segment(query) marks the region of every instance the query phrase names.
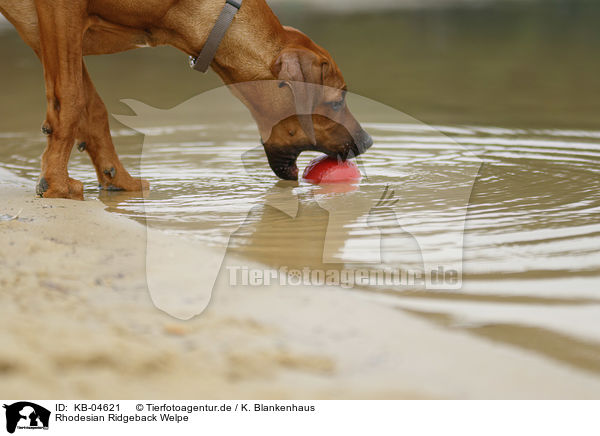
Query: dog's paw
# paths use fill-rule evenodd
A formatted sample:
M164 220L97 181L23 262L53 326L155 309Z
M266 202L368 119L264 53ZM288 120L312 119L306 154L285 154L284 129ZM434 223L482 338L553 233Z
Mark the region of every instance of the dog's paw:
M68 178L66 182L60 183L50 183L43 177L41 177L37 186L36 191L39 196L45 198L61 198L77 200L84 200L83 191L83 185L80 181L70 178Z
M108 178L100 183L100 188L105 190L112 191L144 192L149 190L150 186L149 182L144 179L131 177L129 174L121 175L117 174L115 178Z

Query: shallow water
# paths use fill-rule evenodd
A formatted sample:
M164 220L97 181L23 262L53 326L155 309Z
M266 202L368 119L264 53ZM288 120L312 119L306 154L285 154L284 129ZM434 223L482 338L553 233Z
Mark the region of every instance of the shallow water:
M469 19L441 14L418 15L425 28L403 28L403 34L429 36L431 29L451 29L445 51L429 39L419 40L421 52L413 42L409 68L389 60L385 68L396 68L404 81L397 87L389 76L379 85L360 77L370 72L355 63L356 52L345 53L346 47L338 38L344 24L357 19L350 16L335 22L338 32L320 33L322 18L296 20L315 31L354 76L355 89L399 108L407 99L407 111L428 123L422 122L388 106L354 95L349 105L375 139L375 146L359 161L364 177L359 186L345 186L343 190L277 181L269 169L254 126L244 109L221 88L186 100L217 83L211 76L201 90L188 84L200 78L170 60L184 61L170 51L137 52L89 61L102 93L117 112L132 114L117 98L132 98L148 103L148 107L129 101L138 118L117 117L123 123L144 132L144 136L113 122L114 137L125 165L139 170L152 184L150 196L144 199L121 193L98 193L88 158L75 152L71 162L71 175L85 183L87 198L100 197L109 210L212 245L228 245L231 251L273 267L337 269L362 266L418 268L428 263L458 268L464 281L460 290L426 290L422 287L362 286L359 291L367 298L376 298L450 328L460 328L492 340L510 343L591 371L600 371L600 127L597 123L597 101L591 96L599 83L587 76L599 71L597 58L586 57L598 43L597 38L574 45L587 32L567 32L556 50L572 45L573 61L556 64L555 71L543 75L538 67L557 55L549 49L551 32L528 13L518 15L535 35L510 32L511 41L530 48L533 40L539 45L531 62L511 63L500 54L491 62L488 46L477 47L468 40L469 30L458 31L453 25ZM11 34L0 34L1 53L14 60L1 74L15 79L12 85L1 84L3 117L0 121L0 166L33 180L37 177L43 140L35 127L41 123L43 94L39 66ZM470 89L455 62L424 56L437 50L462 55L465 65L493 64L489 71L470 71L477 78ZM368 18L364 24L383 29L407 23L408 15ZM542 77L532 89L518 83L532 71ZM375 208L387 188L399 202ZM505 46L500 33L482 32L496 48ZM113 71L140 71L141 77L125 75L111 85ZM433 79L431 67L450 73L443 78ZM303 154L298 165L302 169L315 154ZM480 16L472 16L471 29L481 27ZM146 74L150 66L159 64L156 78ZM509 21L516 12L510 10L496 19ZM158 112L150 106L175 107ZM493 91L488 102L479 94ZM406 40L399 47L409 50ZM568 19L566 29L576 24Z

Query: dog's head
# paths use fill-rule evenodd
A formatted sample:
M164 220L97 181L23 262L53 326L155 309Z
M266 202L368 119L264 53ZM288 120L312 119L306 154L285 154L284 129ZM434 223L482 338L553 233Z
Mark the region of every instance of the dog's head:
M341 72L329 53L317 45L304 34L292 28L286 27L288 42L271 66L273 85L267 93L267 97L259 105L255 105L252 111L261 132L262 140L270 165L276 175L283 179L294 180L298 178L297 158L300 153L307 150L318 151L343 160L360 155L372 145L372 140L352 115L346 103L347 87Z

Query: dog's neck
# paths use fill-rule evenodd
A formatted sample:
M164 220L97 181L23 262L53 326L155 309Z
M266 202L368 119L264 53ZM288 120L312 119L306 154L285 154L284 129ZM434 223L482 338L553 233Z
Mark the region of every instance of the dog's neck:
M272 79L271 66L285 45L285 38L286 32L281 24L264 0L247 0L244 4L222 42L213 63L213 69L226 84L257 80ZM252 8L257 6L261 3L258 13L254 13Z
M226 84L238 83L255 80L272 79L271 66L278 55L285 45L286 31L264 0L244 0L243 5L221 43L211 66ZM213 24L207 26L207 22L214 23L221 12L223 4L211 0L197 1L191 4L193 0L189 0L184 8L175 7L165 19L177 23L177 29L171 32L169 44L182 50L191 56L197 56L207 39ZM183 14L188 15L183 19Z

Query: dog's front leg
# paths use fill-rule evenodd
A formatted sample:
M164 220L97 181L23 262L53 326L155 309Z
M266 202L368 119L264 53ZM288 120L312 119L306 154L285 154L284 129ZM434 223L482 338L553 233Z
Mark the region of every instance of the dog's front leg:
M81 118L78 137L78 146L80 151L87 151L94 165L101 188L109 190L142 191L149 189L148 181L131 177L121 162L115 149L110 132L107 110L102 100L98 94L86 68L84 64L83 71L83 77L86 105L86 109Z
M48 144L42 156L41 175L38 183L37 192L41 197L83 199L83 187L80 181L69 178L67 167L81 115L85 107L85 95L83 85L83 62L82 43L87 17L85 0L35 0L40 34L41 58L44 69L47 103L47 115L43 127L44 133L48 135Z

